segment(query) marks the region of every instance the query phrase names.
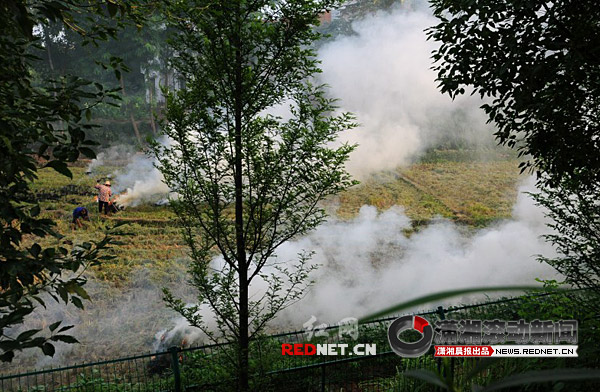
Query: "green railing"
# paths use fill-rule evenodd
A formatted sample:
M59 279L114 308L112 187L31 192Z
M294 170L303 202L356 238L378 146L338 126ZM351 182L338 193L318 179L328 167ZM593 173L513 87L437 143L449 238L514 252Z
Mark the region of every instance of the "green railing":
M410 369L440 369L441 362L429 355L414 359L402 359L391 352L387 342L387 325L398 316L391 316L360 325L358 340L335 333L338 326L330 326L320 331L326 336L315 336L309 341L306 331L295 331L262 337L251 341L251 358L254 375L252 381L254 390L293 391L357 390L381 391L396 390L412 390L415 381L397 376L403 371ZM18 374L0 375L0 390L8 392L61 391L93 392L200 391L235 390L234 357L234 347L229 344L215 344L192 348L173 347L168 351ZM525 297L511 298L471 305L444 307L440 306L435 310L413 314L424 316L431 322L446 318L493 318L516 319L520 301L533 297L547 297L544 301L552 301L553 292ZM377 354L365 356L282 356L281 343L309 342L314 343L347 343L351 345L362 343L377 344ZM474 364L472 360L456 360L451 363L453 370L459 362L461 370L467 369ZM462 372L454 372L453 377L461 377Z

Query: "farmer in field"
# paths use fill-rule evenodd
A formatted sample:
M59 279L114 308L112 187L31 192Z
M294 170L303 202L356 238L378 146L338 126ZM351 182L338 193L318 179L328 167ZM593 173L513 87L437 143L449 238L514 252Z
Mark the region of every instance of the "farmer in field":
M111 185L110 181L107 180L104 185L96 184L95 187L99 192L98 196L99 210L101 214L104 207L104 213L108 215L109 209L110 197L112 196Z
M72 228L74 230L78 228L83 228L83 225L82 220L90 221L88 211L85 207L77 207L73 212Z

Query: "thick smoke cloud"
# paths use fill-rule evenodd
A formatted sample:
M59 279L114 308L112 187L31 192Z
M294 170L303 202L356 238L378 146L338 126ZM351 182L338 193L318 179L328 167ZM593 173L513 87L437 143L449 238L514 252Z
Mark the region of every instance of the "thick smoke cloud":
M315 251L313 262L321 265L313 277L316 283L301 301L282 312L272 326L273 330L298 329L314 314L320 322L334 323L345 317L359 317L390 305L432 292L454 288L491 285L534 283L534 278L555 278L553 268L535 261L536 254L554 255L553 248L538 237L547 231L542 211L525 194L520 193L511 219L477 232L441 219L408 237L404 233L412 225L400 206L379 213L373 206L364 206L355 220L345 221L332 218L309 235L279 247L277 261L295 260L301 250ZM349 165L350 173L359 177L407 163L424 149L446 140L448 135L473 142L492 134L491 129L483 130L485 121L476 99L451 100L437 91L429 55L435 44L426 41L423 29L436 23L433 17L423 10L413 12L395 11L368 17L353 24L356 35L340 38L322 47L318 54L323 62L323 81L331 85L331 95L340 98L343 109L355 112L362 127L345 135L347 141L360 143ZM173 319L161 299L160 286L170 286L186 301L194 301L193 289L187 286L184 273L173 275L169 282L155 282L142 270L130 279L137 284L124 293L101 282L92 281L88 287L95 301L83 312L58 307L40 311L32 326L44 326L58 317L78 326L72 331L83 342L82 346L61 346L54 364L64 357L66 364L83 351L89 360L110 356L102 349L120 345L126 353L163 348L162 340L180 342L183 338L201 341L201 335L181 319ZM127 167L114 177L116 191L128 190L119 202L132 205L169 192L151 159L143 155L134 155ZM99 164L130 153L118 152L101 155L89 170L94 171ZM266 287L259 281L252 289L255 294ZM534 190L531 180L520 191Z
M163 182L164 178L162 174L155 166L155 159L145 154L139 153L131 157L124 169L117 171L115 178L115 184L114 188L116 193L120 193L119 204L123 206L135 206L144 201L156 201L163 200L170 195L170 188ZM164 145L168 145L172 142L165 136L158 139L158 142Z
M318 56L322 63L323 72L318 78L330 86L329 92L332 97L339 98L341 109L356 113L360 127L342 134L342 141L358 143L359 147L353 153L347 167L351 174L359 179L381 170L391 169L408 163L419 155L424 149L446 143L474 146L493 145L492 130L486 123L485 115L479 107L482 101L475 97L460 97L453 101L438 91L432 66L431 53L436 44L426 40L424 29L435 24L436 20L423 5L414 10L395 9L390 12L381 12L353 22L354 35L340 37L320 48ZM128 193L120 202L126 205L135 205L158 194L163 196L169 191L162 182L162 176L153 166L152 160L144 156L135 156L131 162L116 179L116 186ZM288 102L269 109L265 113L289 118Z
M411 221L399 206L379 213L373 206L363 206L355 220L344 221L333 218L306 237L283 244L277 251L277 262L293 262L304 249L316 252L311 262L319 265L319 269L311 277L316 281L302 300L281 312L271 326L273 331L299 329L314 315L320 323L334 324L346 317L359 318L392 305L435 292L452 289L506 285L536 285L535 278L554 279L558 276L553 268L536 260L538 254L555 255L553 248L539 236L547 232L545 213L526 193L535 191L533 177L520 187L512 218L482 230L474 231L445 220L438 220L422 230L407 237L404 232L411 229ZM176 319L175 326L166 336L193 336L201 341L201 335L182 319ZM268 285L257 279L251 286L251 297L259 298ZM202 312L208 321L214 324L210 310L205 307ZM216 257L213 268L219 269L223 262ZM453 298L450 302L473 301L469 298ZM441 305L437 302L428 308ZM157 337L165 335L163 330Z
M380 213L372 206L363 206L357 218L348 222L333 220L323 225L310 235L297 241L284 244L278 251L278 260L290 259L303 248L316 251L313 261L321 265L315 276L316 284L305 298L279 317L297 326L307 321L314 314L319 321L334 323L345 317L360 317L381 309L419 296L449 289L501 285L535 284L535 278L556 278L555 272L551 267L536 260L536 255L543 254L549 256L554 254L553 248L539 237L547 232L544 213L525 192L535 190L531 179L527 184L521 187L517 202L513 210L513 218L488 228L470 233L463 228L443 219L406 238L402 231L410 228L410 221L399 206Z
M88 175L106 174L101 167L123 166L107 176L111 178L113 192L119 195L118 201L121 206L135 206L145 201L158 201L167 197L170 192L169 188L163 183L163 176L160 172L154 165L154 159L143 153L139 152L136 153L132 146L118 145L104 150L98 153L96 158L91 161L87 168ZM165 137L161 137L158 142L166 145L171 142Z
M353 23L354 35L342 37L322 46L318 54L322 62L322 81L330 85L330 96L340 99L339 107L356 114L361 127L344 135L344 140L360 144L351 157L348 168L352 174L360 178L376 171L393 168L407 163L424 149L442 143L463 143L474 144L491 143L493 131L485 127L485 116L479 108L481 101L473 97L462 97L454 101L439 92L435 80L436 75L432 68L431 52L437 45L426 40L425 29L436 24L436 20L425 7L414 11L396 9L390 12L380 12Z
M155 340L156 331L170 329L173 325L173 312L167 309L162 299L162 288L167 287L176 295L187 301L193 301L195 297L193 288L187 284L186 260L173 260L172 265L166 273L158 277L145 268L136 269L130 276L126 289L93 278L84 286L93 301L85 301L85 310L80 310L71 304L66 306L46 296L44 300L47 307L37 307L33 315L27 318L25 323L13 332L17 334L29 328L47 328L49 324L59 320L63 321L63 325L75 325L68 333L79 339L80 344L55 343L56 353L53 357L43 356L39 350L27 350L18 354L12 364L4 364L4 371L13 371L50 366L57 366L108 359L131 354L153 352L157 349L167 349L169 343L180 344L182 338L172 332L165 347L159 347ZM188 333L198 336L198 331L187 328Z
M92 175L96 174L99 168L104 165L113 165L122 162L128 162L135 154L133 146L127 145L115 145L117 146L112 146L98 153L95 159L91 160L91 161L87 168L86 172Z
M146 200L150 200L157 197L164 198L170 193L170 189L163 181L163 175L154 165L154 160L143 154L138 154L130 161L122 172L116 176L115 181L117 192L122 194L119 198L119 204L125 206L135 206Z

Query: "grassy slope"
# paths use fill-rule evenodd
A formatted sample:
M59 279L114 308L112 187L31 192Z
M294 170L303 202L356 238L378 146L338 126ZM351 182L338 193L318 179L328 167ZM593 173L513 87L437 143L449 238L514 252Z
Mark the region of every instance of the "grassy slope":
M517 194L516 187L519 180L518 169L518 162L511 154L501 154L496 151L491 152L491 156L484 160L467 156L462 151L434 151L425 156L421 161L410 166L375 175L365 181L360 185L339 196L341 204L337 214L345 218L351 217L364 204L374 205L380 209L386 209L394 205L404 206L407 216L420 223L426 222L436 216L440 216L460 222L476 226L483 226L495 220L509 218Z
M338 218L351 219L365 203L383 210L395 205L403 206L407 215L419 225L437 216L443 217L474 226L482 226L499 219L509 218L516 195L516 186L519 179L516 159L509 155L496 155L485 161L465 157L463 152L453 151L431 152L420 162L407 167L376 174L339 196L336 201ZM100 237L105 226L116 221L129 222L125 230L130 234L118 237L125 244L115 249L117 261L103 265L95 271L97 278L123 284L130 272L137 266L150 266L153 272L161 275L168 271L172 260L186 256L186 250L181 240L174 214L166 207L144 205L127 209L108 219L100 218L96 211L97 206L93 198L95 177L87 176L84 168L73 167L73 181L46 168L40 171L39 179L34 183L34 190L42 196L57 199L43 201L44 215L57 220L59 231L65 234L67 239L77 242ZM70 231L70 214L77 205L85 205L91 212L92 221L85 230ZM109 172L112 168L103 168Z
M108 219L99 217L94 199L96 177L87 176L83 168L73 167L74 179L70 180L50 170L41 170L39 178L33 186L43 200L44 215L55 219L66 240L77 242L101 237L103 229L116 221L129 221L124 230L130 234L118 236L124 244L112 250L118 258L94 269L91 275L90 290L95 301L86 306L86 311L79 313L72 308L65 311L66 322L79 325L77 335L83 343L74 347L64 362L90 361L148 350L158 329L165 327L172 316L161 301L160 287L168 286L189 299L192 294L186 285L186 249L181 240L175 217L168 208L144 205L127 209ZM416 229L434 217L441 216L472 227L485 225L494 220L508 218L516 196L516 186L519 180L517 162L514 157L498 155L484 161L473 159L463 152L439 151L428 154L422 161L411 166L375 175L327 203L336 207L338 216L343 219L351 219L364 204L374 205L382 210L395 205L403 206L408 216L414 220ZM91 211L91 221L84 230L72 231L70 227L71 212L78 205L86 205ZM55 313L41 316L36 322L42 326L56 319ZM21 364L28 367L41 365L30 360ZM115 168L103 168L108 174Z

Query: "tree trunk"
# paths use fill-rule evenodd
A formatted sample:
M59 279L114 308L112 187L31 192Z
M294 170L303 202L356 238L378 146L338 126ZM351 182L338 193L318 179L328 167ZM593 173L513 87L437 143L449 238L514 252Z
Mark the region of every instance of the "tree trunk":
M134 130L134 132L139 144L142 145L142 139L131 109L128 107L129 114L130 120ZM126 92L123 77L121 73L120 81L123 97L126 97Z
M51 52L50 45L51 41L47 32L45 32L44 35L45 45L48 57L48 61L50 69L52 73L52 77L56 76L55 75L55 70Z
M48 61L49 67L51 71L51 79L56 77L55 69L50 46L51 44L51 40L48 31L44 30L44 37L45 45L48 57ZM60 130L65 130L64 122L61 118L58 123ZM56 91L52 92L55 99L57 96L57 92ZM52 87L56 89L56 84L52 81Z
M239 345L238 360L239 364L238 375L238 387L239 391L248 391L249 387L249 309L248 286L248 267L246 259L246 250L244 234L243 206L242 143L242 110L243 104L242 67L241 44L238 30L235 39L236 51L235 74L235 142L235 166L234 170L235 192L236 246L237 259L238 263L239 293ZM239 18L239 9L237 14Z
M154 120L153 105L152 107L153 99L153 92L154 86L152 86L149 90L149 102L150 118L150 122L152 130L154 135L157 135L157 130L156 125Z

